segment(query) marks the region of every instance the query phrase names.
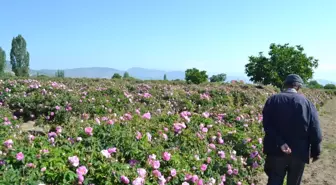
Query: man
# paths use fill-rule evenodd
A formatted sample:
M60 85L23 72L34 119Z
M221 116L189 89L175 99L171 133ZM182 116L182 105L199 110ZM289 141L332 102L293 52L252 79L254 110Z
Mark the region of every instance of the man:
M263 111L263 125L265 133L264 141L264 153L267 155L264 168L265 172L268 176L268 185L283 185L285 176L287 175L287 185L300 185L302 176L304 171L305 164L309 164L310 158L312 158L314 163L318 159L321 152L320 144L322 140L322 137L319 120L317 111L314 105L302 95L297 93L303 84L303 80L299 75L291 74L286 79L284 83L285 88L282 92L272 96L266 101Z

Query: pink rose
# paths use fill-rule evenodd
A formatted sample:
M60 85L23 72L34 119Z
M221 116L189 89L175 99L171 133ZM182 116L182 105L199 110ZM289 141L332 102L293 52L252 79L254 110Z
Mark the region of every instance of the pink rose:
M203 179L200 179L197 183L197 185L203 185L204 183L203 184Z
M136 139L139 140L142 138L142 134L138 131L136 133Z
M154 169L158 169L160 166L160 161L158 160L153 160L152 162L152 166Z
M161 176L161 172L159 170L155 170L152 172L155 177L160 177Z
M149 119L147 120L151 119L151 114L149 112L145 113L142 117L142 118L147 119Z
M216 148L216 146L215 145L211 143L210 145L209 143L209 148L215 150Z
M82 175L78 175L78 180L79 184L82 184L84 181L84 176Z
M18 161L22 161L24 158L24 154L21 152L20 152L16 154L16 158Z
M146 174L146 170L144 168L141 168L137 169L137 172L140 177L145 178Z
M122 177L120 178L122 183L127 184L129 184L130 180L129 181L128 177L124 176L120 176Z
M204 171L202 172L206 171L207 167L207 165L206 164L202 164L201 167L201 171Z
M12 148L13 143L12 139L8 139L10 140L6 140L4 143L4 145L8 148Z
M171 176L174 177L175 177L177 173L175 169L171 169L170 172Z
M108 120L107 124L112 125L114 124L114 121L112 120Z
M207 157L207 162L208 164L211 163L211 158L209 157Z
M116 153L117 152L117 148L113 147L114 148L109 148L108 151L111 155L111 153Z
M92 131L93 133L93 128L91 127L86 127L85 129L85 133L90 136L94 135L93 134Z
M209 112L205 112L201 114L203 115L202 116L206 118L209 118L210 115Z
M192 182L195 183L199 180L199 179L197 175L193 175L191 179Z
M163 155L163 160L168 161L170 160L171 156L171 154L167 152L164 152Z
M82 175L82 176L86 175L88 171L86 167L84 166L80 166L80 167L76 169L77 176L78 175Z
M145 180L143 178L139 177L135 179L132 183L132 185L144 185Z
M79 164L79 158L76 156L71 156L73 157L69 157L68 160L71 164L72 166L77 167Z

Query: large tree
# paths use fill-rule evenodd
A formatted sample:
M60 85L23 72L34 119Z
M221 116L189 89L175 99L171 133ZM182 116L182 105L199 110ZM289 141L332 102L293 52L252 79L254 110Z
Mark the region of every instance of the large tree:
M0 75L3 74L6 66L6 54L4 50L0 47Z
M318 67L318 60L310 56L308 57L304 52L303 54L304 49L301 45L293 46L289 46L289 43L282 45L273 43L270 45L269 58L265 57L261 51L258 56L249 56L249 63L245 65L245 72L252 82L259 83L266 85L270 84L275 86L281 88L286 77L290 74L296 74L300 75L305 82L306 82L313 77L313 70Z
M13 38L12 42L12 46L10 54L10 61L12 66L12 70L15 74L16 76L27 77L29 76L29 52L28 52L26 47L27 45L25 39L20 35L16 36L18 37Z
M187 69L185 72L185 81L186 79L187 83L191 83L198 84L205 82L208 80L208 74L207 76L206 71L201 71L195 68L191 68L193 69Z

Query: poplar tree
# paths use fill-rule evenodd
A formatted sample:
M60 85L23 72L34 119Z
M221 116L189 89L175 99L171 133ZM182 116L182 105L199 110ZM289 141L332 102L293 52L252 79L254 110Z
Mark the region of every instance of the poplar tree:
M30 61L29 53L27 50L26 46L27 46L25 39L21 36L23 35L18 35L18 36L13 38L12 43L12 47L10 53L10 61L12 66L12 70L15 74L17 76L24 77L28 77L29 75L29 59Z

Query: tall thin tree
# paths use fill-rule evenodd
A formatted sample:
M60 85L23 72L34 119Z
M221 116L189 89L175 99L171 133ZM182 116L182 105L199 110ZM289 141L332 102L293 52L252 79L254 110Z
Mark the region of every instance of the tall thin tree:
M65 77L64 72L64 70L57 70L55 74L55 77L62 78L64 78Z
M0 47L0 75L3 74L6 66L6 54L4 50Z
M13 38L12 43L12 47L10 53L10 61L12 66L12 70L15 74L16 76L27 77L29 76L29 60L30 62L29 52L28 52L26 47L27 45L25 39L21 36L23 35L18 35L18 36Z

